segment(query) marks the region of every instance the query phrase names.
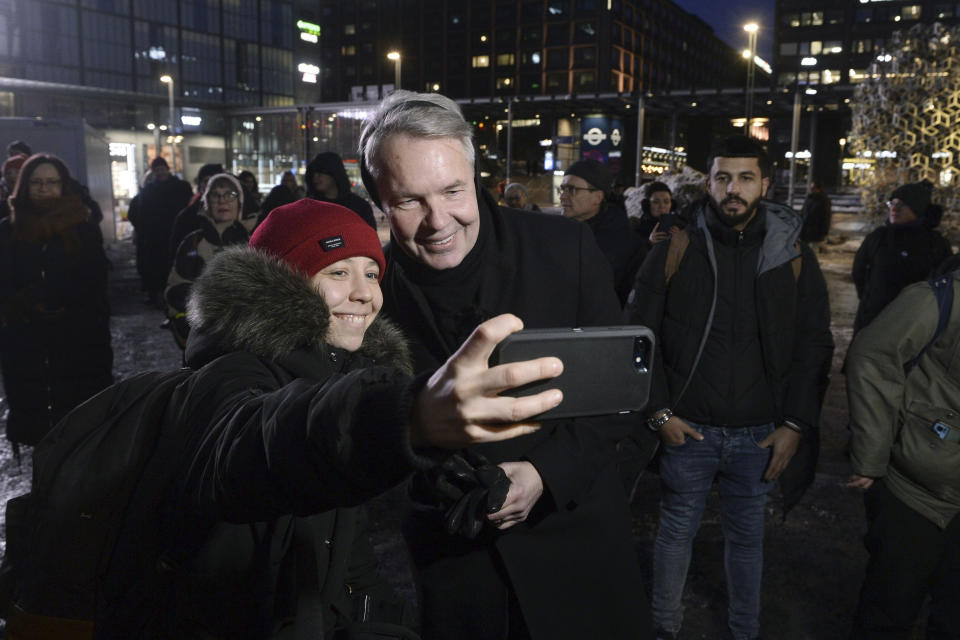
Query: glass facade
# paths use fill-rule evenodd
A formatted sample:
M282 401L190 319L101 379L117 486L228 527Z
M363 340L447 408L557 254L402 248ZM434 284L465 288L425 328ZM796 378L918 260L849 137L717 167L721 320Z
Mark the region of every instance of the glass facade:
M293 0L0 0L0 76L152 95L151 104L165 105L168 88L158 80L164 73L173 77L177 108L255 104L274 105L293 104L296 72L292 51L296 34ZM94 126L138 129L159 118L158 107L149 107L144 118L139 106L126 104L118 121L102 115L116 110L106 102L124 99L104 93L103 109L91 108L86 100L75 101L77 109L72 115L87 118ZM53 111L60 112L59 99L51 96L39 112L25 112L26 103L35 108L45 102L21 98L21 114L53 117ZM204 132L223 134L226 130L212 131L205 123Z

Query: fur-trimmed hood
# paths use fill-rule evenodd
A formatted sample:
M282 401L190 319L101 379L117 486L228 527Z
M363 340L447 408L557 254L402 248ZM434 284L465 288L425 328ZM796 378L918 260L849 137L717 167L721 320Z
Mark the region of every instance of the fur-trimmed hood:
M187 319L194 333L214 337L221 350L228 351L246 351L269 360L279 360L298 350L310 350L323 353L331 349L325 339L329 324L330 311L321 294L302 276L281 260L260 250L245 246L233 246L225 249L213 257L193 284L187 306ZM396 366L408 372L412 372L412 361L406 339L393 324L378 316L366 333L362 344L356 354L382 365Z

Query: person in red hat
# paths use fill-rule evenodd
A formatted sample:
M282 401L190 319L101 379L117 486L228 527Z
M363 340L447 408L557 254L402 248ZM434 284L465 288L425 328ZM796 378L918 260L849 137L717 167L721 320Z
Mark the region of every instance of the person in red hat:
M448 362L430 375L412 379L409 351L401 332L378 315L382 304L380 285L386 263L375 231L355 213L339 205L306 199L274 209L243 246L229 247L211 258L191 289L187 314L191 329L185 353L186 363L195 370L188 395L177 406L178 417L195 426L196 436L184 454L178 518L169 523L171 539L196 541L196 551L183 559L175 601L155 616L157 626L141 635L148 637L272 638L303 633L313 637L355 637L363 624L402 622L402 611L380 580L358 505L404 479L411 471L432 469L465 444L524 435L537 427L496 425L537 414L561 401L555 390L524 399L495 397L507 379L520 384L559 374L561 363L554 358L487 369L487 360L496 343L523 325L515 316L500 316L485 323ZM410 637L409 631L394 626L395 637ZM118 628L110 637L132 637ZM364 623L353 614L367 611Z

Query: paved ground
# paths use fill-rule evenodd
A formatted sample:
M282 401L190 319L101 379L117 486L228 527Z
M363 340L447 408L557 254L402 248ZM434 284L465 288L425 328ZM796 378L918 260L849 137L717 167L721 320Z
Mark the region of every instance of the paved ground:
M856 297L848 273L862 231L860 222L853 216L839 216L835 226L839 234L820 257L830 291L834 334L837 344L832 381L827 396L822 427L822 452L816 483L784 522L775 501L768 510L763 628L765 638L777 640L839 640L846 637L866 556L860 541L864 528L860 495L840 487L848 472L843 450L846 440L846 404L843 378L837 372L849 342ZM130 243L121 243L111 248L115 267L111 275L112 327L116 373L119 378L141 370L174 368L180 365L180 353L169 333L158 328L164 315L141 302ZM722 638L726 611L719 515L716 501L711 500L698 537L685 600L687 611L683 640ZM413 596L405 552L396 533L396 506L402 493L395 490L372 505L373 520L376 524L375 544L383 560L383 574L403 593ZM658 483L655 475L648 474L642 481L633 506L635 541L645 561L648 584L650 550L655 532ZM20 469L13 463L5 438L0 440L0 499L23 493L29 485L29 460ZM852 239L843 243L842 234ZM0 512L0 537L3 532Z

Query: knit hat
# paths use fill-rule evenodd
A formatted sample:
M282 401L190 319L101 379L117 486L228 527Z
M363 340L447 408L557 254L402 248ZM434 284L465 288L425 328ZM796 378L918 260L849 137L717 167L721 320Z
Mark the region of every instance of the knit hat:
M566 170L564 175L574 175L583 179L587 182L594 188L599 189L605 193L609 192L612 184L612 179L608 168L603 164L595 160L589 158L585 158L570 165Z
M197 176L197 184L200 184L205 179L215 175L224 173L225 171L221 163L208 163L201 166Z
M891 194L891 200L895 199L899 199L911 209L917 217L924 217L930 204L932 196L932 184L925 180L917 183L910 183L899 187Z
M170 168L167 162L162 156L157 156L151 161L150 166L151 169L155 169L159 166Z
M204 207L209 209L209 194L214 185L217 181L224 180L229 182L234 190L238 195L240 216L242 216L244 203L244 190L238 179L230 173L219 173L211 176L206 185L202 198Z
M335 262L357 256L366 256L376 261L381 269L378 280L382 280L385 269L385 260L377 232L353 211L337 204L307 198L273 209L262 223L257 227L249 241L249 246L260 248L280 258L285 262L311 276Z
M29 156L22 154L16 154L11 156L4 162L0 171L0 175L6 174L9 169L20 169Z
M31 147L23 141L19 140L13 140L7 147L8 156L19 154L22 154L28 157L33 154Z

